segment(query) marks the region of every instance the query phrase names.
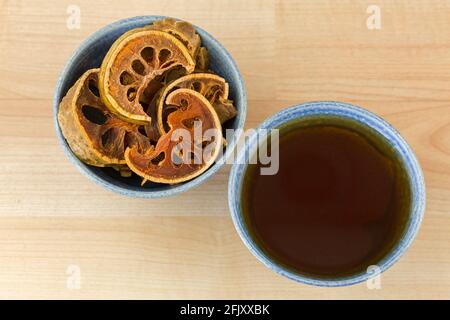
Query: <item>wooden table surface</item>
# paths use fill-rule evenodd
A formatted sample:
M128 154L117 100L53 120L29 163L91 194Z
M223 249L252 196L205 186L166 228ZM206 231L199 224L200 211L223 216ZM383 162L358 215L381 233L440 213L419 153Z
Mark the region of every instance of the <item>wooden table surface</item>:
M0 0L0 164L0 298L269 298L282 299L341 298L345 299L450 298L450 1L408 0L332 1L314 0L294 1L157 1L139 0L117 1L58 0L36 1ZM269 271L252 256L237 236L229 215L226 192L229 167L224 168L205 184L182 195L160 200L137 200L114 194L96 185L80 174L64 155L55 135L52 114L52 97L56 80L69 56L89 34L118 19L145 14L168 15L191 21L210 32L230 51L241 69L248 92L247 128L254 127L268 116L293 104L317 100L338 100L360 105L382 116L398 128L414 149L424 170L427 189L427 210L419 235L407 254L381 277L381 289L369 289L365 283L345 288L317 288L295 283ZM372 12L371 3L380 6L381 29L369 29L366 23ZM80 9L80 29L70 29L67 23L74 5Z

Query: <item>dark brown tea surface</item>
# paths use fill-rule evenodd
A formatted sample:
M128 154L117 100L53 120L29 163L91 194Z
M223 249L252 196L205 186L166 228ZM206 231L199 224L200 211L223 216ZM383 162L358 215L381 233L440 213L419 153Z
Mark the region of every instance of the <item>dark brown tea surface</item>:
M410 187L405 171L397 155L380 136L348 120L336 118L323 118L289 124L280 129L279 160L279 172L275 175L260 175L260 164L249 165L245 173L242 197L242 207L247 225L252 236L263 250L278 262L295 271L319 277L340 277L366 271L367 267L376 263L390 251L403 232L410 205Z

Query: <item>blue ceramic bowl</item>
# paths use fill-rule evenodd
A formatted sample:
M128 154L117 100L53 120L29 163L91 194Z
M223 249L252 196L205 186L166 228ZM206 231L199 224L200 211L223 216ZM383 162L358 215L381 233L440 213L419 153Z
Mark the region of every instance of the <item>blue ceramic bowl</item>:
M159 198L177 194L185 191L200 184L217 172L223 163L222 157L228 158L236 144L237 140L234 136L227 140L228 145L222 156L209 169L199 176L189 181L174 185L157 184L148 182L144 187L139 186L141 179L135 176L131 178L123 178L111 168L100 168L87 165L78 159L72 152L63 136L57 120L57 115L59 104L69 89L86 70L100 66L105 55L115 40L128 30L150 24L156 20L166 18L161 16L140 16L117 21L99 30L86 39L74 53L65 66L56 85L53 104L53 110L54 122L58 139L63 147L66 155L78 169L96 183L112 191L132 197L153 198ZM246 92L242 77L236 64L229 53L218 41L205 31L196 26L197 33L201 36L202 43L209 51L211 69L226 80L229 84L230 97L234 102L237 109L237 116L223 125L223 129L238 129L243 128L246 115Z
M347 104L335 102L314 102L298 105L281 111L263 122L259 129L270 129L277 128L290 121L310 116L325 115L337 116L354 120L375 130L387 139L392 147L397 151L404 164L410 179L412 194L412 207L406 227L402 237L392 250L382 260L377 263L378 270L374 270L377 274L384 271L397 261L410 245L417 233L424 214L425 202L425 187L422 172L418 162L411 149L405 141L395 129L381 118L359 107ZM252 135L243 148L239 150L236 162L233 166L229 180L229 205L234 224L241 238L250 251L266 266L276 272L293 280L306 284L329 287L350 285L364 281L375 275L373 272L355 274L350 276L333 279L326 279L316 278L291 271L285 268L263 252L253 239L246 227L241 209L241 195L244 174L246 169L245 155L251 154L257 145L257 135Z

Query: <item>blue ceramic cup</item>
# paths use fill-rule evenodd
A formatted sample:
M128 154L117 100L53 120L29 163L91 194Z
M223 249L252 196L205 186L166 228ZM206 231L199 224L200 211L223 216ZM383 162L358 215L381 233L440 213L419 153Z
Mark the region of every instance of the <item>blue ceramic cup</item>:
M100 66L105 55L115 40L128 30L144 26L166 17L160 16L140 16L117 21L99 30L86 39L74 53L65 66L60 77L57 82L54 96L53 107L54 122L58 139L63 147L65 154L80 171L96 183L112 191L132 197L153 198L159 198L177 194L185 191L200 184L217 172L225 161L221 161L223 157L228 158L237 142L237 138L233 135L227 135L227 148L219 158L209 169L199 176L189 181L173 185L158 184L148 182L143 186L139 185L141 181L138 177L130 178L123 178L111 168L101 168L87 165L81 161L74 155L63 136L57 120L59 104L69 89L86 70ZM216 73L224 78L229 84L229 96L237 108L237 116L223 125L223 129L242 129L245 121L247 101L246 92L241 74L235 62L225 48L211 35L199 27L195 27L202 40L202 45L208 49L210 61L210 68Z
M295 106L284 110L264 121L258 129L268 130L276 129L289 122L312 116L327 116L340 117L355 121L376 131L385 138L393 149L398 153L409 177L412 197L411 208L403 235L390 252L375 264L378 268L349 276L330 279L319 278L291 271L266 254L253 238L244 221L241 203L244 176L247 165L245 159L254 152L258 143L257 135L251 136L238 153L236 161L232 168L229 180L229 205L233 221L238 233L246 246L265 266L282 275L299 282L312 285L332 287L349 285L364 281L385 270L395 263L411 244L418 231L424 214L425 202L425 189L423 175L418 162L410 147L395 129L384 120L362 108L347 104L335 102L314 102Z

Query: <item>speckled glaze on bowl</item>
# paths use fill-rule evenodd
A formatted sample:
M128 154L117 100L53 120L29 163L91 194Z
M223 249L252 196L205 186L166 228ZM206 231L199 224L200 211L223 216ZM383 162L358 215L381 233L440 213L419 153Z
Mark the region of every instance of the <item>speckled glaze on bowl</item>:
M123 178L111 168L100 168L87 165L78 159L72 152L63 136L57 120L57 114L60 102L69 89L86 70L100 66L104 57L114 41L128 30L150 24L156 20L166 18L162 16L140 16L117 21L99 30L86 39L74 53L65 66L56 85L53 104L53 110L54 122L58 139L63 147L66 155L81 172L100 185L115 192L132 197L153 198L159 198L177 194L199 185L219 170L224 161L219 161L223 157L228 158L236 144L237 140L234 136L227 140L228 145L222 156L205 172L199 176L189 181L174 185L157 184L148 182L144 187L139 186L141 181L138 177L130 178ZM229 84L230 97L234 102L237 109L237 116L223 125L223 129L239 129L243 127L245 121L247 100L245 87L239 69L229 53L218 41L205 31L196 26L197 33L201 36L202 43L209 51L211 69L224 78Z
M286 109L274 115L262 123L259 129L267 129L278 128L282 125L293 120L316 115L332 115L354 120L375 130L387 139L392 147L398 152L405 166L411 182L412 194L412 207L405 231L403 236L390 253L377 263L379 273L383 272L398 260L411 244L418 231L424 214L425 204L425 186L422 171L412 150L401 136L392 126L382 119L369 111L353 105L336 102L313 102L299 105ZM257 144L256 135L253 135L238 154L238 164L234 164L230 174L228 191L229 197L229 205L236 230L247 247L265 266L286 277L295 281L312 285L330 287L352 285L366 280L375 275L374 273L362 273L334 279L322 279L304 275L288 270L266 255L253 240L247 229L243 219L240 202L243 178L246 167L243 160L246 152L252 153Z

